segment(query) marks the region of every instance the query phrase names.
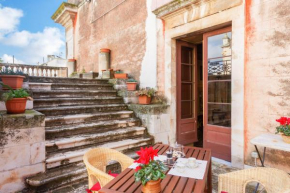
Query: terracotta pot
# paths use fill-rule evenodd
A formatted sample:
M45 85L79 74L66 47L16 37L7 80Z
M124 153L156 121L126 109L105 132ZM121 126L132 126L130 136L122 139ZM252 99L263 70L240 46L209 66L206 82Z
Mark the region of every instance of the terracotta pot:
M104 49L99 49L101 50L99 51L105 53L103 52L107 53L110 53L111 50L106 48L102 48Z
M6 105L7 113L10 114L20 114L25 112L26 105L27 99L28 98L14 98L10 100L9 100L5 103Z
M128 82L126 83L127 85L127 90L130 91L135 91L137 86L137 82Z
M140 96L139 97L139 104L150 104L151 102L151 98L153 97L149 97L146 95L142 95Z
M145 193L160 193L161 191L161 179L160 179L156 181L152 181L152 180L148 182L147 182L145 186L142 186L142 192Z
M114 77L117 79L127 79L128 77L126 73L118 73L120 74L116 73L115 72Z
M282 138L284 142L290 144L290 136L287 136L283 134L281 134Z
M26 76L14 75L0 75L0 77L2 80L3 84L5 84L9 86L13 89L18 89L22 88L23 80L25 77ZM1 88L4 90L9 90L6 88Z

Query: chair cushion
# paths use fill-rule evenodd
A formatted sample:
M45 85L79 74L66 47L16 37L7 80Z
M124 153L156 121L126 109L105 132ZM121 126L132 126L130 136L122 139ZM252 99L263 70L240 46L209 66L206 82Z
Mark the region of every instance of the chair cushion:
M87 193L93 193L93 191L98 191L102 188L101 187L99 183L97 183L90 189L86 189ZM108 171L108 174L114 177L115 177L119 174L111 173L111 171Z

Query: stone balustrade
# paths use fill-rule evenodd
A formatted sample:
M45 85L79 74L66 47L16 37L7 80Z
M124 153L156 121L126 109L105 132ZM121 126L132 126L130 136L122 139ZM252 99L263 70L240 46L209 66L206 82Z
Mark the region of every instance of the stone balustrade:
M1 70L4 71L6 68L11 69L14 71L21 71L24 73L29 75L30 76L50 77L68 77L68 68L66 67L53 67L49 66L31 65L18 64L4 63L0 63Z

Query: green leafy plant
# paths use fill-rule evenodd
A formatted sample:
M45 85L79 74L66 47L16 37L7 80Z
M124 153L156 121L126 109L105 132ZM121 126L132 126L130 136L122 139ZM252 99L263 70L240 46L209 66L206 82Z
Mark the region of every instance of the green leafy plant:
M135 93L139 96L145 95L149 97L155 96L156 92L157 91L153 88L143 88L141 89Z
M1 70L0 75L24 75L24 73L22 71L18 70L14 72L12 69L8 69L7 67L3 70Z
M5 102L14 98L27 98L29 100L33 100L30 96L28 92L25 90L21 88L21 89L14 90L9 86L2 83L0 83L3 87L7 88L10 90L7 92L2 94L2 101L6 101Z
M72 72L70 76L71 77L77 75L77 74L76 70L75 72Z
M133 79L128 79L127 82L132 83L134 83L138 81L134 79Z
M84 68L84 66L81 73L86 73L86 70Z
M280 124L280 126L276 127L276 134L281 133L287 136L290 136L290 118L285 117L281 117L281 118L276 120L276 122L279 122Z
M147 148L144 149L142 147L141 150L136 152L139 156L139 159L134 162L139 163L139 167L138 165L135 170L137 172L134 174L135 178L135 182L137 182L141 181L142 185L146 185L147 182L152 181L150 180L156 181L160 179L164 179L166 175L165 176L165 172L169 169L159 160L154 160L154 157L158 156L157 152L159 150L155 150L151 147Z
M121 74L124 73L120 70L116 70L114 73L119 74Z

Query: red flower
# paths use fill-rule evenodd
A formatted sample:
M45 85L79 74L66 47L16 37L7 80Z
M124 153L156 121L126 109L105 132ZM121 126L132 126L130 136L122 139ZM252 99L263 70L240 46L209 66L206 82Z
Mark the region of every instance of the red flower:
M134 162L142 164L146 165L147 164L152 160L154 160L154 157L157 156L158 156L158 150L154 150L153 147L147 148L147 147L144 149L141 147L140 151L135 152L139 155L139 159Z
M290 123L290 118L284 117L280 117L282 118L275 120L281 124L279 125L285 125Z
M135 169L136 172L140 170L141 169L143 168L141 166L137 166Z

